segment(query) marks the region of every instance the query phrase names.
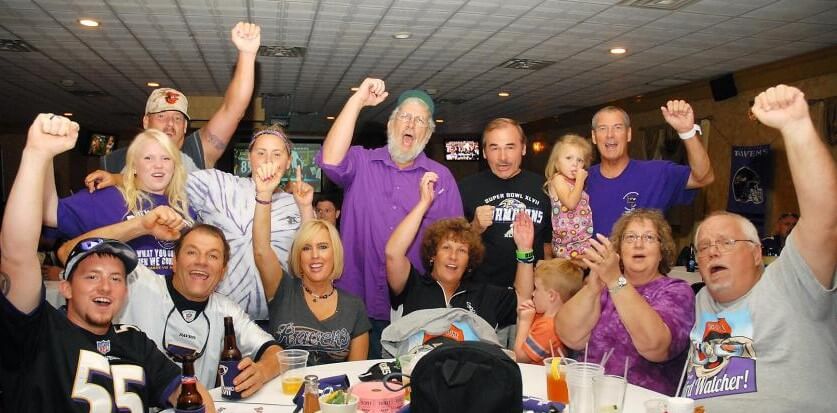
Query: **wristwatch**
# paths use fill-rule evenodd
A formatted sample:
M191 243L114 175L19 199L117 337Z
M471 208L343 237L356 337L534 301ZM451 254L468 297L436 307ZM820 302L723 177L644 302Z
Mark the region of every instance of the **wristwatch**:
M617 279L616 285L612 288L608 288L609 293L612 295L616 293L623 288L628 285L628 282L624 275L620 275Z

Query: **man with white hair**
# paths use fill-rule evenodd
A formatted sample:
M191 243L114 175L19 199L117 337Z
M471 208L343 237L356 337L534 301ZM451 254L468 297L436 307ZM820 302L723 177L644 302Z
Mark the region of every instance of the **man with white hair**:
M328 178L345 189L341 223L341 234L345 247L345 269L337 285L364 300L373 328L370 332L370 358L380 358L380 333L389 322L390 314L389 292L386 275L384 249L390 234L419 200L419 183L425 172L435 172L438 176L435 186L437 195L433 205L427 213L415 242L409 247L408 256L412 264L423 272L419 250L424 229L438 219L463 215L462 204L455 180L447 168L427 157L423 151L435 128L433 116L435 106L429 94L419 90L408 90L401 94L387 124L388 143L386 148L366 149L359 146L350 146L356 123L362 109L367 106L376 106L384 101L388 94L383 80L367 78L350 98L335 121L324 142L322 151L317 155L316 161Z
M696 297L696 323L689 336L692 342L682 395L695 399L709 411L749 411L772 412L803 411L832 411L837 404L837 393L821 388L837 381L837 284L837 168L829 150L817 135L804 95L796 88L780 85L769 89L756 97L752 111L761 123L781 131L801 212L797 226L791 233L779 258L764 268L756 227L741 215L724 212L714 213L697 228L695 239L701 276L707 285Z

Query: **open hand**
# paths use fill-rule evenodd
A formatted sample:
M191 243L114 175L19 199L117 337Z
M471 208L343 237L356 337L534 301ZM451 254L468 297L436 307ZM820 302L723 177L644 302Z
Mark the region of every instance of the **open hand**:
M616 282L621 273L619 265L620 257L615 251L614 247L608 238L601 234L596 234L596 237L590 239L591 246L585 250L584 263L591 269L591 275L595 273L604 284L609 285Z
M534 237L534 225L532 220L526 211L519 211L516 216L513 223L513 238L517 249L523 251L529 251L533 249Z

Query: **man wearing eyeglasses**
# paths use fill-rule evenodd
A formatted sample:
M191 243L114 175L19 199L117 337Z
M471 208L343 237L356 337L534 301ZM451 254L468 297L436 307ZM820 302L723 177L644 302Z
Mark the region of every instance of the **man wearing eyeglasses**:
M594 232L609 236L613 225L621 215L637 208L661 209L663 213L676 204L692 203L697 192L693 190L710 184L715 179L707 152L697 135L701 133L700 127L694 123L694 114L690 105L681 99L668 102L661 110L666 122L676 130L682 140L688 157L688 167L663 160L634 160L630 158L628 148L632 135L629 116L623 109L613 106L608 106L599 110L593 117L591 135L601 157L600 163L592 166L587 179L587 189L593 214Z
M359 146L350 146L357 120L363 108L380 105L389 95L383 80L366 78L347 102L328 133L316 161L328 178L345 189L341 221L341 236L344 242L346 260L343 274L337 285L364 300L373 327L370 333L370 358L380 358L380 333L390 320L390 302L385 267L384 249L390 234L419 201L419 184L425 172L435 172L438 177L435 186L437 193L433 204L425 216L416 239L421 240L425 228L439 219L463 215L461 199L453 176L445 166L428 158L423 151L435 128L433 99L421 90L408 90L401 94L387 124L388 142L386 148L366 149ZM407 254L412 264L423 273L419 250L422 241L412 243Z
M696 297L696 322L690 334L691 348L682 395L695 399L709 411L750 411L773 412L802 411L833 411L837 401L837 393L827 390L837 379L837 325L835 321L837 277L837 167L830 151L817 135L804 94L796 88L780 85L769 89L756 97L752 111L762 124L779 130L783 138L801 213L796 229L790 233L780 257L765 269L756 228L742 216L724 212L713 214L697 227L695 241L700 272L706 286Z
M67 301L66 313L56 309L46 302L37 255L37 247L43 213L45 176L53 157L75 146L79 125L66 118L49 114L39 114L29 130L18 173L7 203L0 240L0 293L0 329L5 334L0 342L0 387L4 393L0 410L11 412L100 412L123 411L142 412L151 407L172 408L179 393L180 369L163 355L146 335L132 326L111 323L123 306L127 293L126 276L137 264L137 255L129 246L114 240L82 240L72 251L65 270L67 280L61 282L60 291ZM198 386L208 411L215 411L211 398L202 386Z
M223 232L217 227L206 224L198 224L183 231L186 223L178 213L166 206L159 206L144 216L97 229L67 242L58 252L59 258L65 258L67 249L81 238L104 237L126 241L138 236L150 235L163 240L177 241L173 261L173 274L171 278L159 277L142 265L138 265L128 280L129 293L125 308L117 318L119 322L135 325L141 329L172 359L179 361L182 356L190 355L198 357L194 364L196 376L203 384L214 385L222 348L224 332L223 317L232 316L237 344L244 357L239 365L240 373L233 382L244 398L251 396L267 382L279 374L277 354L281 350L270 335L256 325L239 305L215 290L225 273L230 256L229 246Z

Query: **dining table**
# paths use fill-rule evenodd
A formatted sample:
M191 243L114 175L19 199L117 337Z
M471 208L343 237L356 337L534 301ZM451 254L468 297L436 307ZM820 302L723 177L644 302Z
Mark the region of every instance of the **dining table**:
M267 383L257 392L249 398L236 401L225 400L221 397L220 388L211 389L210 394L219 413L289 413L294 411L293 395L286 395L282 393L280 377L276 377ZM358 376L366 371L372 366L382 361L392 362L394 359L383 359L346 362L307 367L305 373L316 375L321 378L343 375L347 375L352 386L360 382ZM546 371L543 365L526 364L518 363L521 373L523 395L546 399ZM645 413L644 402L651 399L666 398L663 394L628 383L626 390L623 413ZM571 408L564 411L571 413Z

